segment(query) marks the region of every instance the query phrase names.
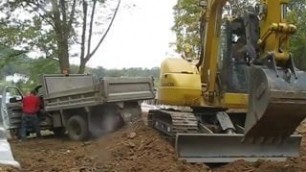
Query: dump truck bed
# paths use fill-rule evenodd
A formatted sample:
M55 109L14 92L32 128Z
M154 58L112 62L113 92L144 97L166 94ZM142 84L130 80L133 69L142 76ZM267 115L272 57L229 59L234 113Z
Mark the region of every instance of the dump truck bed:
M107 77L97 80L95 80L93 76L89 75L71 75L67 76L59 75L43 75L43 92L45 107L45 111L51 111L71 108L75 108L87 106L93 106L110 102L136 101L150 99L154 98L153 85L153 81L151 77L125 78L121 78Z

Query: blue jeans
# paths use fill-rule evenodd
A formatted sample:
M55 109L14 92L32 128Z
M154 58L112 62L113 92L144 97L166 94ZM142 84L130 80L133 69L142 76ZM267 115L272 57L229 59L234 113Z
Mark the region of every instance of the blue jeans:
M22 116L21 131L21 139L25 139L26 137L26 133L27 129L30 129L28 128L33 127L35 129L37 137L40 137L41 136L40 129L40 122L38 116L35 114L25 114L25 112Z

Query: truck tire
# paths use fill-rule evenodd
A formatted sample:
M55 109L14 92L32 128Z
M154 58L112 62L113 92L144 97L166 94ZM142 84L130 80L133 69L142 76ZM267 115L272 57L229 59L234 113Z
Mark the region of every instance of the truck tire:
M67 123L66 129L68 132L68 136L69 134L70 139L78 141L82 140L86 140L88 137L89 133L87 120L82 117L82 116L77 115L75 116L70 117Z

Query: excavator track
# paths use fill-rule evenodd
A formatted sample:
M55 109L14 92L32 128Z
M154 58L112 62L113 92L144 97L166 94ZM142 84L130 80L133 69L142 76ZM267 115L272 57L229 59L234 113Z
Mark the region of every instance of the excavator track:
M173 137L174 139L177 133L197 133L198 131L198 124L197 119L193 113L189 112L184 112L165 110L153 110L155 111L151 111L149 115L151 115L151 123L152 127L162 132L167 135Z

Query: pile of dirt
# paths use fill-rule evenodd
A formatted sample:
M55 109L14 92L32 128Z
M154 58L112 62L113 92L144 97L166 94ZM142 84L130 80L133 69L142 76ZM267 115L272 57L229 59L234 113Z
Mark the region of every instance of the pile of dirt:
M296 158L292 158L284 162L259 161L251 163L240 160L220 167L209 167L203 164L190 164L176 159L173 146L165 137L149 127L144 125L142 121L139 121L123 128L116 132L97 140L86 142L75 142L71 141L66 138L60 139L51 137L46 137L43 139L30 139L23 142L19 142L15 140L11 141L11 145L15 159L20 162L23 171L50 171L57 172L62 171L79 172L108 171L112 172L145 171L158 171L170 172L187 171L196 172L198 171L205 172L276 172L280 171L285 172L301 172L306 171L306 139L306 128L304 124L299 128L299 132L304 135L300 151L302 156Z
M103 171L165 171L169 172L186 171L191 171L195 172L200 171L208 171L209 168L203 164L191 164L176 160L174 149L172 145L156 131L143 124L143 121L138 121L114 133L104 137L99 140L84 142L74 142L66 139L62 140L56 138L34 139L28 140L24 142L12 141L12 149L16 160L19 161L24 171Z
M110 156L107 162L103 167L103 170L108 171L170 171L205 171L209 168L202 164L191 164L185 163L176 159L174 150L172 145L164 138L155 131L139 122L131 126L127 129L120 133L116 133L106 140L109 142L105 144L109 145L105 147L106 151L101 152L108 152ZM103 142L98 142L96 146L100 147L104 147Z
M254 163L247 162L242 160L241 160L234 162L213 170L215 172L301 172L306 171L301 168L297 166L296 165L296 164L291 162L291 160L289 160L286 162L278 162L264 161L260 160Z
M21 171L19 169L9 166L1 165L0 163L0 172L16 172Z

